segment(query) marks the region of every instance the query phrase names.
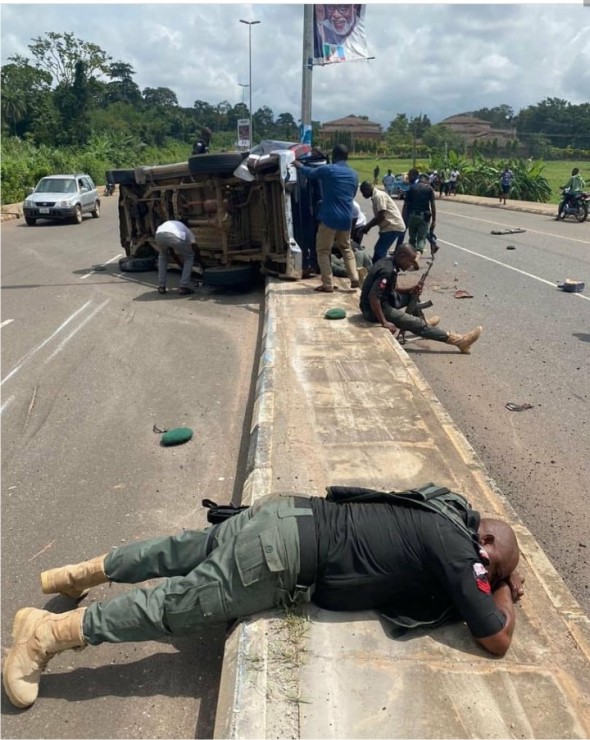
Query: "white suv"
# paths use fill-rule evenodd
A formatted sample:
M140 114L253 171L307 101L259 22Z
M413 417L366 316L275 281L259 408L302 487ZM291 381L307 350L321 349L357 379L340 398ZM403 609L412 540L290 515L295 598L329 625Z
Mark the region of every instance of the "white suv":
M77 224L82 223L84 213L90 213L94 218L98 218L100 214L100 201L98 193L92 179L87 174L70 174L68 175L53 175L42 178L37 185L26 198L23 205L23 210L26 223L30 226L34 225L38 219L67 220Z

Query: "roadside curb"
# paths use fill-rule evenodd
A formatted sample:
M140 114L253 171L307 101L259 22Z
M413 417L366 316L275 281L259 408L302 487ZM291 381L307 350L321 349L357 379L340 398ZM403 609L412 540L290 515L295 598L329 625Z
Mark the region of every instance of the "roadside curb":
M213 738L265 737L266 725L266 698L268 642L267 621L263 612L256 616L240 622L226 639ZM248 452L247 474L243 489L242 504L250 505L272 491L272 434L275 405L275 322L273 312L275 299L266 280L264 322L261 341L261 353L257 378ZM257 706L248 701L252 688L261 699Z

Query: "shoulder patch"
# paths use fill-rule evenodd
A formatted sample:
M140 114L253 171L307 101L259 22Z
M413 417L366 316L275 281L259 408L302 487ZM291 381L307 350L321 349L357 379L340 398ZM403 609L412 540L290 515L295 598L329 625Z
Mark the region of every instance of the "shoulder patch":
M484 593L489 594L491 593L491 587L488 579L486 570L482 563L476 562L473 566L474 576L476 583L477 588Z

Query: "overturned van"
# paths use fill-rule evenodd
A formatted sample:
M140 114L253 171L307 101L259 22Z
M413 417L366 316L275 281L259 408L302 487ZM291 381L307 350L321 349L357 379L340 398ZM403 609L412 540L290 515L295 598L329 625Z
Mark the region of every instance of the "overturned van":
M300 279L303 269L313 258L315 251L315 209L320 196L318 185L300 176L292 163L297 156L312 164L324 164L324 157L311 155L309 146L286 142L264 141L251 151L195 155L183 163L112 170L107 173L107 180L119 185L119 217L120 239L127 258L121 261L131 270L132 265L156 260L155 233L160 224L169 219L185 221L194 233L205 268L203 274L205 283L229 284L242 281L250 275L261 272L288 279Z

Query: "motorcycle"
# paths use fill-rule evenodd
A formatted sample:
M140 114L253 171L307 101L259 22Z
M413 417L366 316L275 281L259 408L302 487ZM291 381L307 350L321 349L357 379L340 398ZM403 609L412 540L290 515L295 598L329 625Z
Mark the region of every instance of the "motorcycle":
M587 219L589 209L588 202L590 199L590 193L583 192L572 194L569 188L565 188L562 195L562 199L559 204L556 220L563 220L569 215L575 216L578 222L583 222Z

